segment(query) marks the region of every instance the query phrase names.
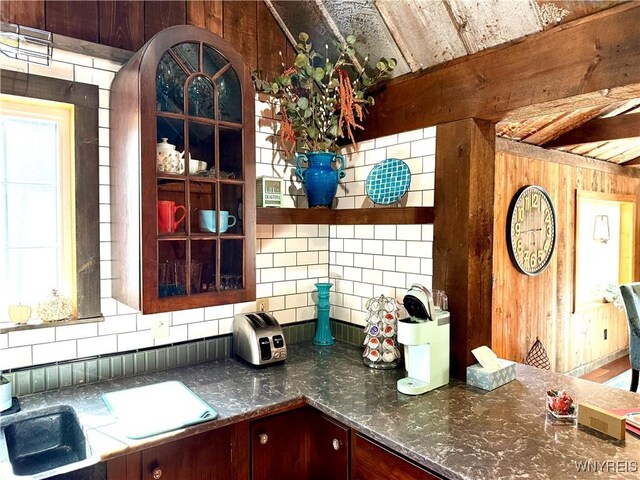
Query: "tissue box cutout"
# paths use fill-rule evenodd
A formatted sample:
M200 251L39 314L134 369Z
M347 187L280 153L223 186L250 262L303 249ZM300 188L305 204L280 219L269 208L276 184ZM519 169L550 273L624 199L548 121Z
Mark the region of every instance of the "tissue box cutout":
M501 359L496 359L501 365L501 369L494 371L488 371L482 367L479 363L471 366L467 367L467 384L489 391L497 388L515 379L516 377L516 364L513 362Z

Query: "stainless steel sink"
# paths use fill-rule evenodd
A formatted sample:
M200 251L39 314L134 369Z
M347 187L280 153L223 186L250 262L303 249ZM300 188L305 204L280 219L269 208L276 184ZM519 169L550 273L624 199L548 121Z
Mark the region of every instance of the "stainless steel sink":
M67 405L59 405L33 411L15 414L9 417L2 418L0 432L0 465L10 464L13 476L27 476L33 479L46 478L53 475L70 471L96 462L98 459L92 459L90 446L78 417L73 408ZM0 471L0 478L7 472Z

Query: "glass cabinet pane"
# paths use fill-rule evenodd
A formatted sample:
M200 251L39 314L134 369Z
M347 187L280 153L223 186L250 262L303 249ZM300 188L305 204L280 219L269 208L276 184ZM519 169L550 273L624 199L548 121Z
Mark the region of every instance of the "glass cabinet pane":
M189 101L189 105L188 114L192 116L214 119L214 94L213 85L208 77L200 76L196 76L189 81L188 91Z
M238 184L230 184L220 183L220 204L221 224L222 228L219 233L226 233L236 235L243 235L242 211L243 193L243 186Z
M189 150L190 154L189 171L191 175L207 177L213 177L215 174L215 126L212 124L206 124L189 121Z
M209 234L216 233L216 184L209 182L190 182L190 230L191 234Z
M239 180L243 179L243 155L242 130L220 127L219 130L219 153L220 165L219 169L220 178L225 179L234 179Z
M216 80L216 85L218 89L218 96L219 120L238 123L242 123L242 93L239 80L237 75L233 68L230 68Z
M158 179L157 208L157 222L159 235L175 234L185 234L186 228L185 185L184 181L176 180L168 180Z
M167 51L163 56L158 66L156 76L156 109L162 111L176 113L182 113L184 106L184 84L187 77L185 73Z
M192 285L191 289L192 293L197 293L212 292L216 291L217 269L217 244L216 240L191 240L191 260L192 270L191 274L192 280Z
M181 295L185 295L187 291L186 272L186 241L179 241L162 241L158 242L158 293L159 297L163 297Z
M162 145L156 145L156 172L159 174L182 174L185 170L184 152L185 148L184 133L184 120L157 116L157 143Z
M204 71L209 77L213 77L220 69L229 62L218 52L214 49L206 45L205 44L203 52Z
M243 271L244 267L243 254L243 240L237 239L231 240L222 240L221 244L220 281L220 290L236 290L244 288L244 282Z
M188 70L189 74L194 73L200 71L199 64L199 44L195 43L184 43L173 47L172 49L174 53L178 58L184 65Z

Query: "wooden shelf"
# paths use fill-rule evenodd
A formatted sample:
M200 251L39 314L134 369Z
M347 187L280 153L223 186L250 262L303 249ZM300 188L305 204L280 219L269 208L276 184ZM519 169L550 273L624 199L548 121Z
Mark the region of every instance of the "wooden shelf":
M353 225L370 224L374 225L387 224L433 224L434 216L434 207L404 207L400 208L376 208L354 209L340 209L336 210L326 209L280 208L257 208L257 224L308 224Z

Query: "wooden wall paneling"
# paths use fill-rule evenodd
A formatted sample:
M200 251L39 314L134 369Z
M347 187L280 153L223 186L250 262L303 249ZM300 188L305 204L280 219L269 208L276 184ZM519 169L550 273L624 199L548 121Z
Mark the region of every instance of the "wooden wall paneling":
M233 1L225 0L223 3L223 38L234 46L243 58L250 71L256 70L258 66L257 23L257 1Z
M284 69L282 65L286 54L288 41L279 25L267 7L261 0L257 5L257 47L258 69L262 78L272 79L275 75L280 75Z
M561 372L568 372L617 354L628 345L626 337L626 318L623 313L606 304L573 313L573 293L575 273L575 189L612 193L640 195L640 179L620 167L603 164L560 152L551 151L502 140L497 141L496 167L496 206L494 248L494 269L495 283L493 295L494 323L492 327L492 344L498 356L522 362L537 335L543 343L552 361L552 369ZM537 184L546 188L556 207L558 233L556 251L549 267L538 277L527 277L519 273L512 265L505 247L506 212L511 196L521 185ZM639 246L636 241L635 280L640 274ZM603 331L607 327L608 339L604 340Z
M495 126L487 122L471 119L438 126L436 138L435 216L434 227L434 266L433 287L447 291L451 316L451 375L465 380L467 366L475 362L470 350L483 345L491 345L492 325L492 282L494 222L494 196Z
M144 43L144 2L129 0L125 1L121 0L101 0L99 3L99 40L101 44L107 45L132 51L136 51L142 47Z
M99 38L98 0L69 1L47 0L45 3L46 25L46 30L62 35L92 42L98 44Z
M144 40L147 41L157 33L165 28L176 25L182 25L186 24L186 5L185 1L174 1L144 0Z
M223 0L191 0L187 2L187 23L193 25L206 29L220 36L223 36Z
M45 28L45 0L3 0L0 4L0 20L11 23L28 26L41 29Z

